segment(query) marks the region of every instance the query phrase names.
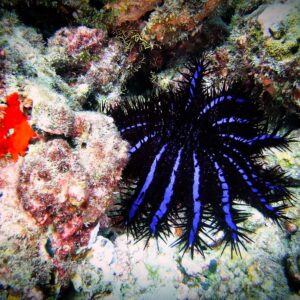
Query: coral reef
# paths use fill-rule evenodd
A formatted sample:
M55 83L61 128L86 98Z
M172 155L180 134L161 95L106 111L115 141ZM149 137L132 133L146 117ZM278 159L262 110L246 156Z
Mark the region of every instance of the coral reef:
M263 44L267 51L269 55L277 60L281 60L288 59L295 55L299 49L299 44L297 40L300 38L300 30L299 26L300 20L299 14L296 14L300 4L296 1L288 1L285 3L277 3L269 5L258 17L257 20L261 27L263 35L264 40Z
M23 298L32 295L43 298L44 292L55 295L67 284L72 273L74 255L79 253L83 255L95 230L108 226L110 221L104 211L111 206L112 194L127 159L127 144L120 139L111 119L95 112L74 111L82 106L77 93L57 75L51 61L45 55L45 49L40 35L33 30L19 23L14 14L6 14L1 20L5 33L0 36L5 54L5 71L3 82L7 93L18 90L22 96L22 110L27 113L31 113L31 125L39 133L39 140L29 146L27 156L19 158L15 165L5 160L0 160L1 188L1 248L1 270L4 278L1 283L8 297L21 294ZM78 35L74 36L68 53L75 56L84 51L94 54L98 54L90 39L86 41L89 45L83 49L76 50L80 45L78 38L83 39L81 27ZM14 256L11 251L19 240L25 240L23 249ZM22 144L23 136L16 139L17 146L22 148L17 152L23 151L28 147ZM102 32L91 31L100 41ZM54 277L57 284L56 288L50 283ZM19 122L27 117L19 115ZM40 259L34 259L40 253ZM107 50L106 57L111 54ZM39 275L44 273L44 279ZM9 230L6 224L10 223ZM17 117L15 110L13 115Z
M114 131L111 119L93 112L72 112L67 106L59 105L54 105L43 95L43 104L33 101L33 121L37 128L43 131L46 141L33 145L25 158L21 168L18 189L19 198L24 209L29 212L40 226L47 228L51 225L54 231L52 246L59 258L75 252L78 248L87 244L90 232L99 221L102 228L108 226L108 220L104 212L111 204L111 194L121 174L122 169L126 162L126 143L120 141ZM37 93L33 87L28 93ZM52 118L48 123L49 118L45 117L44 113ZM44 110L38 114L42 105ZM59 135L63 138L54 138Z
M299 9L299 1L288 0L281 3L276 0L269 4L263 4L257 3L252 6L248 3L245 8L242 4L237 5L238 14L233 17L232 24L233 28L227 42L220 49L226 50L228 54L226 67L229 69L229 73L234 72L235 76L244 78L249 74L255 74L258 81L262 83L265 87L266 92L275 98L276 102L268 101L265 109L276 110L275 106L279 104L294 110L293 103L297 104L298 83L297 76L297 70L300 64L299 55L299 44L296 42L299 38L299 21L297 12Z
M177 42L188 38L188 36L194 34L201 29L202 22L204 19L209 17L216 12L218 7L225 1L221 0L211 0L207 1L203 4L201 1L193 2L166 0L161 8L156 9L154 13L152 13L146 25L142 30L141 35L145 40L164 45L173 45Z
M98 29L91 29L84 26L80 26L80 27L68 29L69 28L63 28L56 32L55 37L50 40L49 44L53 46L54 45L65 45L67 55L72 56L80 54L83 56L82 52L86 52L86 55L95 55L99 54L104 43L107 37L105 31Z
M136 62L136 66L132 66L123 52L123 45L116 39L108 39L105 31L98 29L92 29L82 26L75 28L61 28L49 41L49 47L45 48L43 44L41 35L37 34L33 29L23 26L13 14L5 14L1 21L1 25L5 28L5 33L0 36L0 42L4 43L6 73L15 75L6 77L3 81L6 85L6 89L12 92L19 89L23 90L25 85L38 81L42 85L60 92L60 98L64 97L63 102L74 109L81 109L83 105L88 110L97 110L105 98L112 102L118 102L126 80L140 63Z
M57 32L49 41L48 53L50 62L60 76L70 85L72 90L78 95L77 97L83 105L85 100L86 102L89 95L97 95L96 98L101 99L100 95L111 95L112 101L117 101L121 92L123 84L129 76L131 67L123 53L123 46L117 39L108 39L106 32L100 29L91 29L84 26L75 28L63 28ZM96 107L100 105L101 100L95 103Z
M42 242L39 230L35 225L32 219L20 207L16 191L19 175L20 166L23 159L21 156L16 163L11 160L6 161L2 159L0 161L0 192L1 190L0 204L1 208L0 213L0 281L1 285L0 292L0 298L5 299L8 297L27 297L33 290L48 289L53 271L53 265L45 256L41 254Z
M143 242L135 243L131 234L126 235L123 228L112 228L104 209L111 206L113 196L119 198L114 189L127 159L127 145L120 137L110 118L89 110L98 111L107 102L117 106L123 95L142 94L154 88L166 91L178 88L178 82L184 78L179 72L186 72L184 64L190 56L199 56L203 49L209 49L208 55L212 62L212 72L207 75L208 83L227 76L247 81L250 75L265 88L258 98L266 113L272 116L278 111L293 113L299 110L300 89L299 76L299 18L297 14L299 1L293 0L280 1L270 0L191 1L175 0L154 1L114 0L68 0L60 1L2 0L0 4L0 87L1 105L5 105L5 97L17 91L20 96L21 108L40 139L29 144L25 157L19 156L17 162L0 158L0 299L132 299L175 298L179 299L244 298L297 298L299 294L299 195L300 163L299 144L291 143L291 152L264 152L269 165L279 165L297 181L291 191L295 193L294 207L284 212L291 218L282 231L261 216L257 211L247 208L251 216L240 225L253 232L248 235L255 243L246 244L248 252L242 251L242 259L231 256L230 250L220 247L221 234L206 252L205 260L195 252L193 262L187 254L182 258L178 248L163 243L150 240L145 250ZM179 237L183 230L177 228L171 232Z

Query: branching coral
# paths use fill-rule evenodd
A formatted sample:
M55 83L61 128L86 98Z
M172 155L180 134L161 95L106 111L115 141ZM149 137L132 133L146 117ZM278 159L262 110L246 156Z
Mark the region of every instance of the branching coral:
M20 109L20 103L18 99L18 93L14 93L6 97L6 101L7 107L0 108L0 157L5 156L6 154L10 155L15 162L17 160L19 155L24 156L26 152L29 143L32 138L36 136L35 132L32 129L28 123L28 119L23 113Z

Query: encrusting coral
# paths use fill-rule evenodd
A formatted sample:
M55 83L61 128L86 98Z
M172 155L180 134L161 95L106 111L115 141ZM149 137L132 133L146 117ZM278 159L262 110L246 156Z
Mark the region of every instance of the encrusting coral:
M51 225L53 231L52 242L53 251L58 258L63 258L78 251L80 247L86 246L90 237L91 230L99 223L101 227L108 227L109 221L104 211L112 205L112 193L119 179L123 168L127 160L126 143L121 141L114 129L112 119L94 112L73 112L65 106L48 106L47 114L54 114L59 117L51 116L56 120L55 124L43 120L43 114L36 116L36 109L33 101L33 120L43 131L45 135L45 140L33 145L24 159L21 169L18 186L18 195L23 208L32 216L38 225L45 229ZM58 136L58 138L51 139L51 135ZM69 118L72 122L64 122ZM66 127L62 126L67 123Z
M150 0L146 1L130 0L118 0L117 2L109 3L105 5L106 9L115 11L116 17L116 21L118 26L121 25L126 22L130 22L137 21L148 12L152 10L157 6L163 2L163 0Z
M163 6L155 10L144 27L141 32L141 36L147 41L161 45L173 45L177 42L187 38L189 34L194 34L200 30L203 20L218 12L217 8L225 1L221 0L210 0L205 2L204 4L198 1L193 4L192 2L178 1L165 0Z
M103 44L106 42L107 36L105 31L100 29L90 28L83 26L74 28L63 28L59 30L55 33L55 37L51 39L49 44L53 46L56 45L61 45L59 46L65 45L67 54L71 56L72 55L80 54L84 51L88 52L91 55L100 53L102 49Z
M49 41L48 53L50 62L57 72L69 86L73 93L81 96L77 96L83 105L89 95L106 95L110 94L116 100L121 93L122 86L132 71L132 67L123 52L123 46L120 41L114 38L108 38L107 32L101 29L91 29L85 26L81 26L76 28L63 28L56 32L54 36Z

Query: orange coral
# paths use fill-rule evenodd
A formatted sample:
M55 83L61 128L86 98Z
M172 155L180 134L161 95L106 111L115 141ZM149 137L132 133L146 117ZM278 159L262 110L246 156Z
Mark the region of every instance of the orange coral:
M16 161L19 155L24 156L26 152L29 142L36 134L32 129L28 123L28 119L23 113L20 108L20 103L18 99L18 93L14 93L6 97L6 101L7 107L0 107L0 158L8 154Z
M218 7L219 6L223 3L225 3L225 1L223 0L208 0L204 5L200 13L199 13L195 16L195 20L196 18L197 22L201 22L207 17L213 14Z
M262 84L265 90L272 96L274 95L276 91L273 81L269 78L263 75L261 75L260 78Z

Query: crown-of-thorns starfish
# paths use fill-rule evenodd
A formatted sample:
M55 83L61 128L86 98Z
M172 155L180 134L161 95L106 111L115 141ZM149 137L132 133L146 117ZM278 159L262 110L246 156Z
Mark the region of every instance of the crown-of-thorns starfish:
M126 188L122 190L122 203L118 213L122 215L125 224L137 240L154 236L163 238L171 233L171 226L182 227L182 234L173 244L180 244L183 251L190 249L193 256L195 248L202 253L207 246L207 240L220 231L224 232L225 246L230 243L231 249L240 253L240 246L251 240L246 234L250 232L240 224L247 219L248 214L241 209L241 203L254 207L264 215L279 224L281 219L285 219L284 212L291 195L287 188L286 177L279 167L268 168L264 162L263 149L270 148L286 149L291 139L287 137L290 131L286 131L281 135L282 129L280 124L271 131L265 116L259 107L258 94L245 88L240 82L218 84L218 88L208 87L205 78L208 72L208 63L202 58L187 65L188 72L184 75L177 91L161 92L152 97L128 99L110 112L116 123L123 138L129 141L131 145L129 152L130 159L123 175Z

